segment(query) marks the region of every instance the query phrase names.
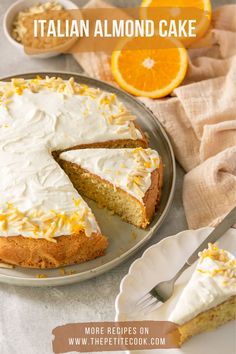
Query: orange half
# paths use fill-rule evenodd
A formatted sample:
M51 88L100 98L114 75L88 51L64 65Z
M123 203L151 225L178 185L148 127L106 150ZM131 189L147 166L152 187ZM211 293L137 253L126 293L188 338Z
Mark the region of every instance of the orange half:
M196 38L182 38L180 39L185 46L188 46L195 42L199 39L204 36L208 29L209 28L212 15L212 9L210 0L143 0L141 4L140 15L141 19L147 19L151 16L152 12L149 11L151 7L158 8L174 8L170 16L174 19L176 15L176 20L181 19L181 8L189 9L189 13L193 13L194 9L203 11L201 17L198 10L196 13L198 21L199 21L196 28Z
M119 50L115 50L112 54L112 72L116 81L121 88L136 96L141 96L153 98L158 98L166 96L172 92L182 81L186 74L188 62L188 58L186 50L178 41L170 39L165 39L165 41L171 41L171 43L167 42L165 48L155 49L128 50L131 40L133 48L136 43L133 41L137 41L137 48L140 40L137 38L132 39L124 39L119 44Z

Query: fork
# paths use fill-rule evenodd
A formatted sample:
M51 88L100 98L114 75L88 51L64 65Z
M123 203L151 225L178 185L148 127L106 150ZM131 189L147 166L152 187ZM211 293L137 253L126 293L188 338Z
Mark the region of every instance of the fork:
M225 217L220 223L200 245L192 254L187 260L174 277L167 281L161 282L153 288L137 302L136 306L137 306L139 310L143 311L146 313L153 311L157 306L160 302L163 303L167 301L172 295L174 290L174 286L176 281L186 269L190 267L198 258L198 254L205 249L208 245L208 243L215 243L236 221L236 207L234 207Z

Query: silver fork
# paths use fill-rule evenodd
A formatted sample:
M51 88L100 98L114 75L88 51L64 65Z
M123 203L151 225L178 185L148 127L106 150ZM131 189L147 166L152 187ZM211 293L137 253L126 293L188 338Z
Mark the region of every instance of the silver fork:
M165 281L161 282L152 289L137 302L138 310L146 313L150 312L155 309L160 302L163 303L167 301L172 295L174 290L174 286L176 281L184 271L188 268L197 260L199 252L203 251L208 245L208 243L213 243L217 241L228 229L236 223L236 207L234 207L226 216L221 222L199 246L187 260L184 264L172 279Z

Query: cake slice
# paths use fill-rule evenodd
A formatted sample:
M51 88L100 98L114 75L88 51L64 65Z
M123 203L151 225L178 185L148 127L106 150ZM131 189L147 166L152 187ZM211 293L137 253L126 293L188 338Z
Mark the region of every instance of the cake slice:
M153 216L155 209L160 197L162 182L162 165L161 160L157 152L150 149L137 148L135 149L91 149L75 150L62 153L60 156L62 166L77 190L83 195L95 201L100 205L105 207L122 217L122 219L135 225L141 228L146 228Z
M199 333L217 328L227 322L236 319L236 260L234 256L228 252L219 248L215 245L209 244L209 248L200 253L200 258L196 268L190 280L184 289L175 307L168 320L175 323L179 326L180 338L180 345L191 337Z

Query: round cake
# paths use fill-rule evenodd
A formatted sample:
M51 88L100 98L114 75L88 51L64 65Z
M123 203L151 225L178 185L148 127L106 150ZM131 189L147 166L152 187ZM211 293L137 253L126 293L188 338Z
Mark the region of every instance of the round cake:
M67 81L53 77L37 77L31 80L17 79L0 83L0 112L1 116L0 131L0 159L1 173L0 190L1 194L0 213L0 262L24 267L43 268L52 268L86 261L103 255L108 245L107 238L103 235L91 210L77 190L81 189L72 184L70 176L64 171L61 157L65 154L75 151L103 148L105 152L110 149L141 149L139 153L146 154L147 142L144 134L135 121L136 117L128 111L115 95L98 89L77 83L72 78ZM159 198L162 181L162 164L157 152L154 165L147 164L142 177L152 175L141 198L144 209L151 202L146 193L152 196L151 211L139 227L146 227L151 219L156 203ZM149 191L155 189L155 197Z

